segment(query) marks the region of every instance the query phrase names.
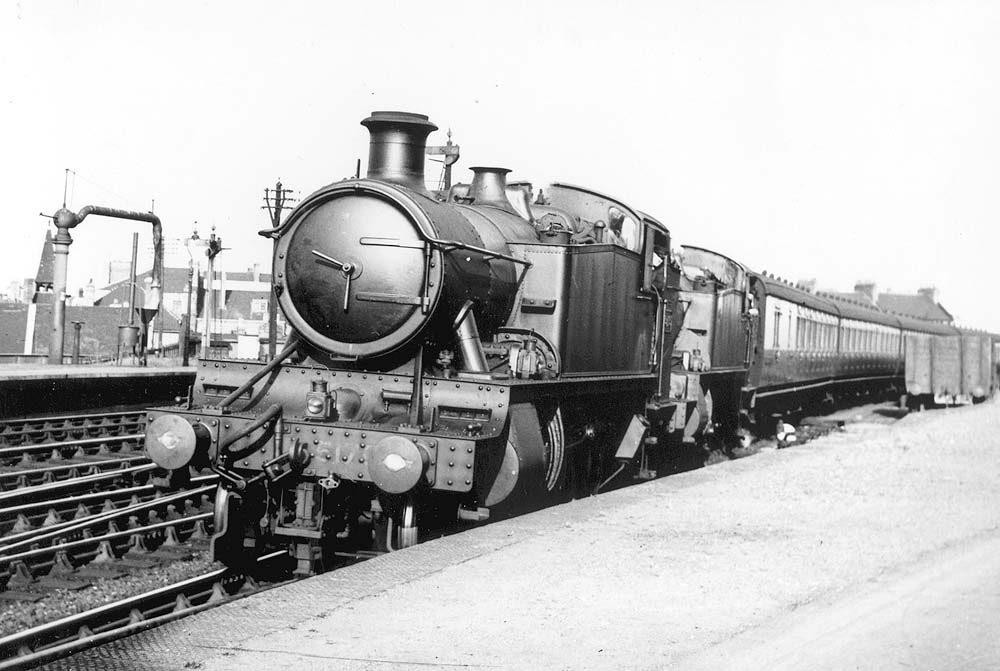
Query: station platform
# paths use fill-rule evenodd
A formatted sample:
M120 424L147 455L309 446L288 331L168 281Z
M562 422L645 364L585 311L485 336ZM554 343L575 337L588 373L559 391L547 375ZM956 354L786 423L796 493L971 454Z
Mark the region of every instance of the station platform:
M196 370L194 366L157 367L74 365L24 365L13 364L0 366L0 418L14 418L40 416L64 413L136 408L165 403L172 403L177 396L184 396L195 378Z
M266 592L47 665L53 669L367 669L425 668L518 669L694 669L1000 668L1000 568L995 559L1000 548L1000 404L992 404L915 414L893 424L862 422L806 444L757 454L477 528Z

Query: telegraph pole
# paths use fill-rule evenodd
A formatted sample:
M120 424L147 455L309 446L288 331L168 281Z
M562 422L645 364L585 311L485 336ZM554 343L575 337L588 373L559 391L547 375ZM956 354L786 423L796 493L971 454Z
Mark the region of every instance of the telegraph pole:
M276 183L273 193L269 188L265 188L265 204L261 209L267 209L272 225L272 234L266 237L272 237L275 248L277 243L276 231L279 227L281 222L281 214L286 202L293 202L297 199L289 198L290 190L283 188L280 178ZM274 288L274 280L272 276L271 289L268 304L268 360L272 360L276 355L277 323L277 298Z
M192 321L192 300L194 281L194 257L192 248L207 245L199 237L197 231L197 221L195 221L192 235L184 241L189 258L189 264L187 278L187 300L186 311L183 317L183 321L181 345L181 365L186 367L189 363L189 352L191 339Z
M207 359L210 355L210 351L212 320L216 307L213 295L214 267L214 258L223 250L221 237L215 236L214 225L205 252L208 259L207 268L207 288L204 305L205 320L203 338L201 349L201 359Z

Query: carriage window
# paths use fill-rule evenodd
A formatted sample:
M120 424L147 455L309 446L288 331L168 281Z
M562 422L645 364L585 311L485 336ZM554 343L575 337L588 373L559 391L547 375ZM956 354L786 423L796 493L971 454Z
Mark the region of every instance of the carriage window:
M780 346L780 335L781 311L776 309L775 314L773 337L773 348L778 349Z

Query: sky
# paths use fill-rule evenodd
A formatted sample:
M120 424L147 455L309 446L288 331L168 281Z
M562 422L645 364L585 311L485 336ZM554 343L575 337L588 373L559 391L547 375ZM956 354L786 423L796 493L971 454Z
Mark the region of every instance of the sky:
M857 280L874 281L880 290L906 294L931 285L960 324L1000 332L1000 300L993 299L1000 249L1000 3L953 0L602 2L187 2L7 1L0 5L0 179L6 190L0 284L34 275L47 219L62 204L65 168L71 168L67 204L74 211L88 204L147 210L154 205L169 238L216 229L227 248L218 261L226 271L270 264L270 244L255 232L269 226L262 193L278 179L302 196L353 173L358 157L366 162L368 133L358 122L376 109L426 113L440 128L429 143L441 144L449 127L462 153L454 178L469 182L468 166L497 165L513 169L511 179L571 182L615 195L666 223L676 242L715 249L751 267L794 280L815 278L820 288L850 292ZM129 259L132 230L148 234L148 225L93 217L72 231L69 290L106 278L109 259Z

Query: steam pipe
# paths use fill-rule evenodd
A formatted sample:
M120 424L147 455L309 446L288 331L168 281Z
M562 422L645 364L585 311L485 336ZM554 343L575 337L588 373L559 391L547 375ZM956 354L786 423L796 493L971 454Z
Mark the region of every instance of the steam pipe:
M227 396L218 404L218 408L226 408L250 389L296 351L300 343L300 338L297 332L292 331L286 341L286 344L282 351L273 359L264 366L255 374Z
M218 455L223 456L228 454L232 445L273 421L282 417L283 407L279 404L272 404L264 413L250 424L223 440L218 449Z
M62 363L64 351L65 317L65 302L69 246L73 241L68 229L76 227L90 214L115 218L148 222L152 224L154 256L151 278L151 290L145 296L145 309L158 310L161 295L163 255L162 225L158 216L150 212L139 212L89 205L75 213L65 207L58 210L51 218L58 231L53 241L53 251L55 255L53 289L54 293L53 322L47 363L58 365Z
M457 315L453 325L456 335L456 339L462 354L464 370L479 373L489 373L489 368L485 359L485 355L479 337L476 321L472 309L473 305L472 301L466 301Z

